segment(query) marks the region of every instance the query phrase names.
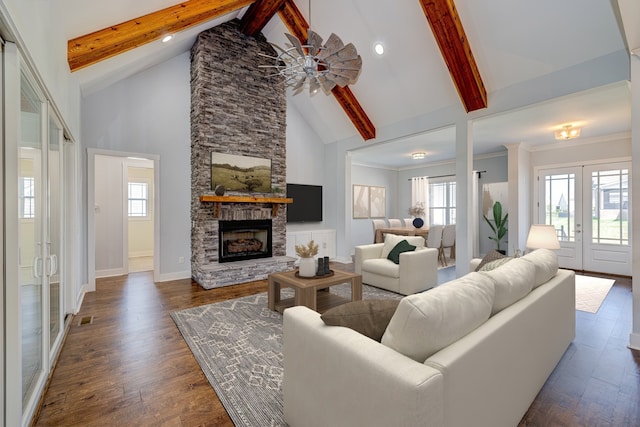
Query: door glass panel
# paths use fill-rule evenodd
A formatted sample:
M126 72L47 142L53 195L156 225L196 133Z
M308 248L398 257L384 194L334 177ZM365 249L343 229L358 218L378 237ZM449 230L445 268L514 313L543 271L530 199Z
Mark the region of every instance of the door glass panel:
M575 241L574 227L575 223L575 173L568 173L566 174L557 174L545 176L545 224L550 224L555 226L559 241L571 242Z
M628 180L629 174L628 169L619 169L615 170L605 170L592 172L591 194L592 202L592 243L626 246L629 244L629 201Z
M29 82L22 76L21 81L21 106L20 119L19 164L18 169L19 195L19 261L20 267L19 274L20 296L22 363L22 399L24 405L33 392L37 381L42 371L43 351L42 338L43 300L42 277L43 273L42 246L42 182L41 159L42 151L41 126L42 104Z
M49 277L49 309L50 349L54 346L57 338L61 331L61 299L60 274L61 232L61 209L62 205L61 188L61 130L54 119L50 119L49 124L48 167L49 182L48 225L49 235L48 246L47 273Z

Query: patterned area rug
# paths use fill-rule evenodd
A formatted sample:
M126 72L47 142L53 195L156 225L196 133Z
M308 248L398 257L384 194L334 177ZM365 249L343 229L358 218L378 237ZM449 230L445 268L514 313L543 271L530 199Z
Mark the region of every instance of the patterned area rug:
M286 426L283 419L282 378L283 370L282 339L282 315L267 308L267 293L254 295L175 312L171 315L210 383L236 426ZM363 284L363 299L393 298L398 299L403 296ZM350 297L350 285L331 286L331 292L346 297ZM282 298L293 296L291 289L283 289Z
M576 291L576 309L582 311L593 313L596 313L606 297L615 280L586 276L580 275L576 275L575 281Z

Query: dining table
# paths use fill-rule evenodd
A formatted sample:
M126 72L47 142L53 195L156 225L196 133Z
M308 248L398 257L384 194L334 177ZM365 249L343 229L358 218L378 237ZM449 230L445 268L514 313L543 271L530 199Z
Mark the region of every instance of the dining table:
M424 226L420 228L410 227L389 227L377 228L375 231L374 243L380 243L384 242L384 234L391 234L407 236L421 236L427 239L429 227Z

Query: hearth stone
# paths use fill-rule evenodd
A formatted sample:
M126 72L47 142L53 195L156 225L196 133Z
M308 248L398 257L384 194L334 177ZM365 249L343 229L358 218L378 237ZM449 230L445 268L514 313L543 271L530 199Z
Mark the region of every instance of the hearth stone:
M294 269L295 258L284 256L271 257L273 258L240 261L229 263L215 263L203 266L192 272L192 277L199 285L205 289L210 289L253 281L267 279L269 274L277 272L289 271Z

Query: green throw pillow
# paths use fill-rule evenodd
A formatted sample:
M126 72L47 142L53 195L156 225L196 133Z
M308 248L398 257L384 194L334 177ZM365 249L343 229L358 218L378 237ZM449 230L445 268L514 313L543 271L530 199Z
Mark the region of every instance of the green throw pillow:
M416 246L409 244L406 240L402 240L391 250L387 258L396 264L399 264L399 258L401 253L405 252L414 251L416 248Z
M354 330L370 338L380 342L382 337L391 318L395 312L400 300L384 299L378 299L376 300L367 300L350 302L333 308L325 312L321 317L325 324L331 326L343 326Z

